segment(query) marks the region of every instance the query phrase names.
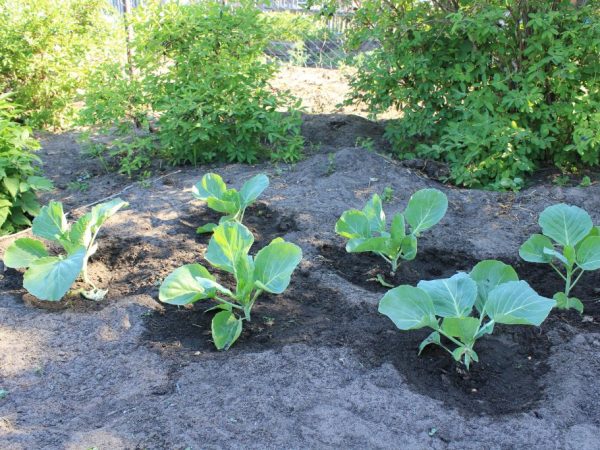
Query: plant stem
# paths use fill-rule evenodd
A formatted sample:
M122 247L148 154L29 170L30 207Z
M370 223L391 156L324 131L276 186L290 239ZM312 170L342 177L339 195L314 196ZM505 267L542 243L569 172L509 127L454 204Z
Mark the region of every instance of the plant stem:
M465 345L453 337L448 335L439 327L438 328L436 331L444 336L454 343L460 347L466 347Z
M86 255L84 259L82 270L82 276L84 283L85 283L90 286L96 291L99 289L95 286L95 285L89 278L88 273L88 269L87 265L89 256Z
M571 287L571 289L575 286L585 271L585 270L580 268L581 272L578 275L574 282L572 282ZM573 271L573 276L575 273L575 271Z
M243 308L244 310L245 316L244 320L251 321L251 310L255 302L258 297L263 291L264 290L259 289L253 294L252 298L248 304Z
M568 298L571 288L572 290L571 279L572 281L573 270L568 268L567 269L567 274L565 279L566 283L565 288L565 294Z
M232 307L233 308L242 310L243 308L240 306L236 304L232 303L217 296L213 297L218 301L224 304L226 304Z

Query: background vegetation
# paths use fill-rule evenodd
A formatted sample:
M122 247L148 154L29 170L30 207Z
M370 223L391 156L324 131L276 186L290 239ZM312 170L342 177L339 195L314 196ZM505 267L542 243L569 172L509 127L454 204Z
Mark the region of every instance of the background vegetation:
M388 121L386 134L397 157L433 159L446 163L451 171L448 180L460 186L515 190L524 186L528 175L540 168L552 166L565 173L596 167L600 162L600 11L598 1L553 0L434 0L426 2L414 0L327 0L319 15L263 11L251 0L225 5L221 1L209 0L186 5L151 0L123 17L105 0L0 0L0 221L2 233L27 225L37 209L34 192L49 186L37 176L35 150L38 145L28 127L63 128L73 126L74 120L119 134L107 150L95 148L96 157L107 151L118 159L121 172L131 175L142 172L158 157L172 164L200 164L215 161L255 162L260 159L293 162L300 158L302 148L300 104L289 92L277 91L269 84L278 67L272 45L283 44L287 62L310 65L307 42L320 42L319 55L334 55L341 42L326 23L336 9L353 16L346 35L356 56L348 103L365 103L373 116L393 108L401 112L401 118Z
M75 102L81 98L82 90L86 87L91 72L103 61L114 58L122 29L104 0L0 0L0 92L12 92L12 100L21 106L20 119L35 127L53 126L64 127L72 123L75 110Z
M252 163L263 157L291 162L299 158L303 142L300 133L300 115L298 102L286 92L273 92L268 82L277 67L264 56L271 35L266 18L249 2L230 7L216 0L189 5L150 3L136 9L132 19L134 39L131 45L131 60L104 64L93 76L93 87L88 90L82 117L89 124L117 125L122 131L131 123L156 134L161 156L173 164L199 164L218 160Z
M0 95L0 236L14 232L20 228L31 224L30 219L39 212L40 206L35 195L37 191L51 189L52 185L49 181L39 176L39 168L35 163L40 162L34 153L39 147L39 143L31 137L31 129L14 121L14 117L19 113L6 95Z
M353 91L351 101L364 101L374 114L393 107L402 111L404 117L387 125L387 135L399 158L419 157L443 161L449 164L453 183L470 187L520 188L526 175L543 166L554 165L564 171L583 166L597 166L600 160L600 14L597 2L546 1L496 0L477 1L441 0L426 2L405 0L363 1L355 15L352 37L355 46L374 40L379 47L358 60L358 71L352 82Z

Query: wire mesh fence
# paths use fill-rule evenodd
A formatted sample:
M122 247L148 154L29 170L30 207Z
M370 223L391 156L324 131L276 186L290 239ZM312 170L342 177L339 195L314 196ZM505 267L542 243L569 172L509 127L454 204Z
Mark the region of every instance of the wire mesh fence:
M349 54L346 49L345 32L349 26L351 18L351 12L341 11L329 17L322 17L317 10L306 8L306 1L300 0L273 0L259 7L275 29L275 34L281 38L271 42L266 51L268 55L291 65L305 67L314 67L330 69L337 68L343 63L347 62ZM124 0L110 0L112 4L120 13L124 13ZM129 0L133 9L141 4L144 0ZM188 0L181 3L190 3L203 0Z

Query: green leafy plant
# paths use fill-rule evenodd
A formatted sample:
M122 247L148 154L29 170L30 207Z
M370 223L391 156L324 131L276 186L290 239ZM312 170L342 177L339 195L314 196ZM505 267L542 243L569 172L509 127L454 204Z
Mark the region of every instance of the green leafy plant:
M335 155L335 153L328 153L327 158L327 166L326 175L329 176L336 172Z
M583 176L579 184L579 187L586 188L584 187L588 187L592 185L592 181L590 177L586 175L584 176Z
M0 0L0 92L12 91L14 100L22 107L19 118L32 126L67 126L72 122L77 102L86 88L90 72L105 61L117 58L122 52L118 44L123 28L114 8L107 8L106 0Z
M285 91L276 90L268 84L278 67L264 55L269 42L270 30L269 23L252 1L243 0L234 6L215 0L185 4L149 0L135 9L130 18L135 37L131 45L131 64L120 60L104 64L92 74L93 86L86 91L86 104L80 113L84 124L100 124L106 128L116 127L122 132L139 140L144 133L152 134L159 145L160 155L167 163L196 165L214 161L253 163L260 159L293 162L300 158L303 147L303 139L300 133L301 117L300 102ZM122 162L124 172L134 163L145 163L154 156L151 147L130 142Z
M394 197L394 189L390 186L386 186L383 191L382 194L381 198L383 203L388 203L392 201Z
M221 310L212 319L212 338L217 349L226 350L237 340L242 331L243 321L251 319L251 310L258 297L264 292L275 294L282 294L289 285L291 275L302 259L302 251L297 245L286 242L280 238L276 238L253 257L248 254L254 240L252 233L241 223L230 221L220 224L214 231L204 258L215 268L232 274L235 280L235 288L231 290L219 284L206 268L199 264L188 264L173 271L163 282L159 291L159 299L163 302L176 305L186 305L205 299L212 299L218 303L213 309Z
M372 252L377 254L387 261L391 266L392 276L396 272L400 260L413 260L417 253L417 239L422 232L437 224L444 216L447 210L448 204L446 195L437 189L423 189L412 195L403 213L397 213L393 216L390 229L387 229L386 219L380 196L375 194L362 210L352 209L344 212L336 224L335 229L336 233L349 240L346 246L346 251L351 253L366 252ZM406 229L406 222L409 226L409 233Z
M588 1L454 0L421 1L417 0L363 0L358 6L349 28L351 47L359 48L370 45L371 51L361 53L356 59L357 69L351 80L351 101L365 104L373 115L393 110L401 111L401 118L387 121L386 135L398 157L403 159L420 158L442 161L449 166L449 178L457 185L517 190L524 186L526 176L538 168L550 165L563 169L572 165L586 167L600 164L600 128L595 125L599 121L600 99L599 75L600 71L600 9L597 2ZM341 3L336 1L309 3Z
M565 282L564 292L559 292L554 295L558 308L566 309L573 308L583 314L584 305L578 298L570 296L571 291L585 272L600 269L600 227L594 226L591 218L587 212L579 207L565 204L556 204L547 208L540 214L538 222L542 230L542 234L534 234L520 247L519 252L521 258L528 262L549 264ZM562 266L562 271L556 265Z
M251 205L269 185L269 180L267 176L263 174L258 174L245 182L239 192L232 188L228 189L225 183L218 174L211 173L207 173L202 178L192 189L192 193L195 198L205 201L208 207L218 212L227 214L221 218L220 222L232 220L242 223L244 216L247 207ZM209 223L198 228L196 233L202 233L211 232L218 226L213 223Z
M8 267L17 269L26 268L23 286L29 293L41 300L58 301L66 294L81 274L85 283L93 289L81 292L84 297L95 300L102 300L108 291L99 289L88 278L88 260L97 250L96 238L102 225L121 208L128 204L120 199L116 199L95 206L73 224L69 225L61 203L52 201L41 209L40 214L33 220L32 231L33 235L47 240L62 247L64 254L52 256L42 241L30 238L20 238L13 242L7 249L4 256L4 264Z
M42 162L34 153L39 147L39 142L31 136L31 130L15 121L15 107L9 100L8 95L0 95L0 235L9 234L17 230L31 225L31 218L39 213L40 207L35 192L50 190L54 187L49 180L39 176L40 170L38 165Z
M447 279L420 281L417 286L402 285L388 291L380 301L379 312L390 318L400 330L412 330L428 327L434 330L419 346L419 354L430 344L437 345L445 349L457 361L461 362L469 369L471 362L478 362L479 358L474 348L477 340L486 335L493 333L495 324L520 325L540 325L557 302L540 296L524 281L519 281L515 270L510 266L496 260L486 260L477 264L470 273L459 273ZM455 346L452 350L444 340Z
M358 136L355 142L355 146L358 147L366 149L367 151L374 152L375 148L375 143L373 139L368 137L364 137Z

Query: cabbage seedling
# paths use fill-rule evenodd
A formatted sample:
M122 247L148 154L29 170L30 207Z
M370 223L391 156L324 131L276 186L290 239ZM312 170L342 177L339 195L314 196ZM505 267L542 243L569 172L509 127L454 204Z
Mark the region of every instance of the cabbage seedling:
M243 225L234 221L222 222L215 229L209 243L205 258L213 267L232 274L236 282L235 289L231 290L218 283L213 275L201 264L190 264L180 267L167 276L159 290L159 299L163 302L175 305L186 305L205 299L213 299L218 303L213 309L221 309L212 320L212 337L217 350L227 350L241 335L243 320L251 320L251 310L258 297L264 292L275 294L282 294L290 283L291 275L302 259L302 251L297 245L286 242L280 238L276 238L253 257L248 254L254 240L252 233Z
M228 189L225 183L218 174L210 173L206 173L202 178L192 189L192 193L195 198L206 201L208 207L218 212L227 214L221 218L220 223L229 220L234 220L242 224L246 208L252 204L269 185L269 180L267 176L263 174L256 175L244 183L239 192L232 188ZM217 224L209 223L198 228L196 233L202 233L211 232L216 228Z
M69 227L61 202L52 201L42 208L38 216L33 220L32 231L33 235L60 245L66 254L51 256L42 241L30 238L19 238L6 249L3 263L8 267L17 269L26 267L23 286L31 294L41 300L58 301L67 293L71 286L81 274L85 283L93 288L81 292L87 299L102 300L108 291L99 289L89 280L87 264L89 259L97 250L96 237L103 224L120 209L128 204L119 198L95 206Z
M382 200L376 193L362 210L352 209L344 212L336 224L335 229L336 233L348 239L346 251L351 253L360 252L372 252L378 254L391 265L392 276L397 270L400 260L413 260L417 253L417 239L421 233L438 223L444 216L447 210L448 204L446 195L437 189L423 189L412 195L404 212L395 214L392 219L391 228L387 231L386 218L382 206ZM407 221L409 226L409 233L406 229Z
M578 207L565 204L557 204L547 208L540 214L538 222L544 234L534 234L520 247L519 252L521 258L528 262L549 264L565 282L564 292L559 292L554 295L558 308L565 309L573 308L583 314L584 305L578 298L570 297L570 292L580 279L584 272L600 269L600 228L593 225L591 217L586 211ZM562 271L557 267L562 265Z
M478 362L479 358L474 348L476 341L483 336L492 333L496 323L514 325L540 325L557 302L540 296L524 281L519 281L515 270L510 266L495 260L486 260L477 264L470 273L458 273L450 278L430 281L420 281L417 286L402 285L388 291L380 301L379 312L389 317L400 330L411 330L428 327L434 330L419 346L419 354L430 344L438 345L448 351L456 361L462 362L468 370L472 361ZM447 345L454 345L453 349Z

